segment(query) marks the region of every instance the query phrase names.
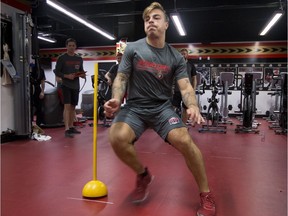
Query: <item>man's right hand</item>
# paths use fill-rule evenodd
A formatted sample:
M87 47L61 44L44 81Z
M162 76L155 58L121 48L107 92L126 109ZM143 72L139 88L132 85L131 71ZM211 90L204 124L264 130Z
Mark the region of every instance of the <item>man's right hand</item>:
M120 108L121 102L119 100L115 99L111 99L109 100L104 104L104 108L106 117L111 118L113 118Z
M111 86L112 85L112 81L110 77L105 79L107 80L107 83Z

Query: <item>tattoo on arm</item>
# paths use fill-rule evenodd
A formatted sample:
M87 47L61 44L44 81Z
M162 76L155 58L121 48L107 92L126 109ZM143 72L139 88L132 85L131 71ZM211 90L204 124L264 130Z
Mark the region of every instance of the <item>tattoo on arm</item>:
M121 73L117 73L117 75L114 81L112 88L112 98L115 98L121 101L126 91L127 84L129 76L125 74Z
M186 87L183 92L182 95L182 99L184 103L187 107L194 106L192 105L197 106L196 95L195 97L195 92L188 78L184 80L186 85Z

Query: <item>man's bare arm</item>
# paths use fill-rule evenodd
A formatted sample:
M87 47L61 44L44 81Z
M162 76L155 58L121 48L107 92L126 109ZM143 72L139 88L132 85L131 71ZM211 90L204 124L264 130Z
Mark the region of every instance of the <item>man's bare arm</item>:
M128 80L129 78L129 76L123 73L119 72L118 72L116 77L113 83L112 88L112 98L116 99L120 101L122 101L123 98L125 94Z
M193 107L194 106L198 107L197 101L196 98L195 91L192 86L188 78L185 78L178 80L179 89L181 93L182 97L182 99L185 105L189 108Z
M195 91L196 91L197 85L197 76L192 76L192 86L194 90Z

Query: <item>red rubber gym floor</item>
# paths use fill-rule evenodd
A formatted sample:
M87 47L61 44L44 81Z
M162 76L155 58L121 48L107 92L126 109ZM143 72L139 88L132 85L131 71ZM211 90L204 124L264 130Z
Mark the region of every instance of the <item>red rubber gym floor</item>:
M136 205L130 203L128 198L130 193L134 188L135 176L132 171L116 158L107 140L107 128L98 125L97 158L97 179L105 184L108 190L108 196L92 200L82 199L82 189L87 182L93 179L93 128L87 125L80 129L83 134L77 135L73 139L64 137L64 128L48 128L44 129L47 135L52 137L50 141L20 140L1 144L1 216L137 216L194 216L199 203L199 194L194 179L188 170L182 157L177 151L163 141L151 130L146 131L136 144L136 148L140 158L155 177L150 189L150 196L144 203ZM263 124L259 126L260 134L234 134L235 125L229 125L227 134L207 133L198 133L197 126L189 130L202 152L205 160L210 186L214 192L217 206L217 216L287 216L287 135L275 135L273 130L269 129L267 121L259 120ZM238 120L232 119L237 125Z

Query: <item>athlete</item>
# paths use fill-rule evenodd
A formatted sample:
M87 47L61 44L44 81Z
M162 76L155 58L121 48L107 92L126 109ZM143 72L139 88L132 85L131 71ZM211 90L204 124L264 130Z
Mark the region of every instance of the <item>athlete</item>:
M115 79L112 88L112 98L104 104L105 113L107 117L115 117L109 132L109 140L114 151L121 160L136 173L136 187L131 196L132 202L137 203L144 201L147 197L148 193L148 186L152 182L153 177L147 167L141 163L134 148L134 144L144 131L148 128L152 128L167 142L180 152L184 157L187 165L196 180L200 193L200 206L197 212L197 216L214 216L216 211L214 199L209 187L202 155L199 149L190 136L186 127L174 110L171 101L173 80L176 79L184 102L187 107L187 115L190 120L199 124L205 122L199 111L194 91L188 78L186 62L179 52L165 42L165 34L169 24L169 19L163 7L158 2L154 2L144 10L143 15L144 25L146 37L135 42L129 43L126 48ZM128 86L128 95L126 103L122 109L120 109L121 101L126 91L126 86Z

